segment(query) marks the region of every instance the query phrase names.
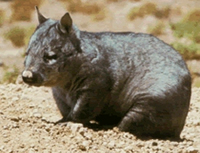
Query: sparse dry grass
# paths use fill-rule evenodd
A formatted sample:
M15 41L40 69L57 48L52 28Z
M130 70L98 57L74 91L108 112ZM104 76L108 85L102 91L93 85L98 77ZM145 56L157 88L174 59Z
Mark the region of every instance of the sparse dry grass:
M179 50L185 59L200 59L200 8L199 10L195 9L190 12L183 17L182 20L176 23L171 24L171 28L175 37L176 37L179 39L181 38L188 39L189 44L184 44L177 42L175 42L172 44L175 49Z
M2 82L0 83L15 83L18 76L20 72L18 68L14 65L12 68L5 67L5 69L4 67L5 71Z
M4 33L4 37L12 42L13 45L17 47L21 47L28 44L29 40L31 36L35 30L35 26L30 26L26 28L22 28L18 26L16 26L11 28L6 32Z
M158 8L156 4L157 3L148 2L141 5L142 6L132 8L129 12L128 17L129 20L133 20L138 17L143 17L147 15L153 15L158 18L160 19L161 18L168 18L171 10L169 6L161 8Z
M128 18L131 20L133 20L138 17L144 17L145 15L154 14L157 12L157 8L156 4L155 4L151 2L146 2L148 3L145 3L142 5L138 7L135 7L131 9L128 15Z
M6 32L5 33L4 35L6 39L10 40L14 46L19 47L21 47L25 45L24 41L25 37L25 33L24 29L17 26L15 27L14 27L10 29Z
M0 10L0 26L4 25L3 24L5 15L3 10Z
M102 9L100 5L97 3L93 3L88 1L86 2L79 0L71 0L68 2L67 9L71 12L77 12L90 15L91 14L98 14L101 10Z
M96 14L93 14L92 19L95 21L101 21L105 19L106 18L107 10L106 9L102 9L101 11Z
M158 36L164 33L165 27L164 23L161 21L156 23L155 24L155 25L149 27L147 31L149 32L147 33L154 34L152 35Z
M35 30L36 26L35 28L35 25L31 25L33 26L30 26L25 29L25 33L24 44L27 45L28 45L28 43L30 39L30 38Z
M200 9L198 10L194 10L185 15L182 20L176 23L171 24L171 29L173 30L174 36L180 38L184 37L189 39L197 43L200 43Z
M121 0L105 0L108 2L119 2Z
M35 7L35 6L39 6L41 4L42 0L14 0L11 5L12 13L11 20L18 21L30 21L31 17L31 15Z
M171 10L169 6L165 7L162 8L157 10L154 15L158 18L160 19L161 18L168 18L170 14Z
M200 22L200 9L196 9L194 10L193 10L187 14L186 15L183 19L183 21L197 22Z
M182 43L179 42L175 42L171 44L176 50L180 52L184 59L187 60L195 59L200 60L200 45L196 43L192 43L188 45L186 45Z

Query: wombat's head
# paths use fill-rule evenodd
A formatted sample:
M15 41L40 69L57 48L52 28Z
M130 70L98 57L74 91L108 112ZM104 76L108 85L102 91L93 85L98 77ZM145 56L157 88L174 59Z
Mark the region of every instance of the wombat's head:
M38 16L39 24L30 39L29 44L27 48L25 61L24 62L25 68L22 73L22 77L24 82L30 85L41 86L41 85L48 86L55 86L62 82L64 76L65 80L69 79L74 71L76 71L78 66L77 56L81 52L80 47L79 34L79 30L72 24L72 20L68 12L58 21L50 19L45 18L39 11L37 7L36 8Z

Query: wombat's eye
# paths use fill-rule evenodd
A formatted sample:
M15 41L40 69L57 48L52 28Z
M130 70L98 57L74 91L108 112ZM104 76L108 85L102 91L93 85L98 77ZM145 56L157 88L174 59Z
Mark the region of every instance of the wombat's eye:
M55 52L51 51L44 54L44 61L49 64L54 64L56 62L57 58L57 54Z

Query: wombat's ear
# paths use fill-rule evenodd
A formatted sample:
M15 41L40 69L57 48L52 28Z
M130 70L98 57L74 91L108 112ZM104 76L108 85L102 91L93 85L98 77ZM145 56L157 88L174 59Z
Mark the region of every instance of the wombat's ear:
M47 20L40 12L37 6L35 6L35 8L37 12L39 24L40 24L46 21Z
M66 13L60 20L59 25L59 27L62 33L69 33L72 27L72 19L69 14L70 13Z

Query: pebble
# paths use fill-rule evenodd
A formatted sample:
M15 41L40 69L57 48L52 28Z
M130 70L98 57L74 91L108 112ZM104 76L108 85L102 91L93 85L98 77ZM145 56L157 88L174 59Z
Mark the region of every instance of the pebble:
M199 153L198 149L197 149L192 146L188 147L186 152L189 153Z
M12 128L19 128L19 125L16 123L15 122L12 126Z
M115 144L115 141L110 141L108 144L109 149L110 148L114 148Z
M16 116L11 116L9 117L12 121L19 122L20 118Z
M18 147L23 148L25 148L25 146L26 145L22 144Z
M91 133L86 133L83 135L87 138L85 139L91 140L93 136Z
M79 131L80 132L79 130L81 129L82 131L83 129L82 130L83 125L81 124L75 123L69 122L68 121L67 126L72 132L73 133L75 133Z
M3 142L5 143L7 143L11 140L7 139L4 139Z
M5 147L6 146L1 146L0 149L1 152Z
M12 102L15 102L19 100L19 97L13 97L12 100Z
M41 113L37 112L33 113L33 116L37 118L42 118L42 117Z
M20 86L16 86L18 87L14 90L17 92L22 91L22 87Z
M8 130L9 128L9 126L5 125L3 127L4 130Z
M84 146L88 146L88 148L91 143L90 141L83 141L82 144Z
M18 75L18 76L15 82L17 84L23 84L24 83L21 75Z
M152 141L152 146L158 146L158 143L154 141L153 143Z
M187 121L186 125L190 124L190 126L185 126L181 136L181 138L184 138L183 141L178 141L160 140L154 139L144 140L136 139L135 136L128 133L120 132L117 128L112 130L100 130L98 131L89 129L80 124L68 122L66 126L60 127L47 122L38 121L38 119L33 117L29 118L29 114L37 116L39 112L39 116L43 114L43 109L38 109L39 105L43 105L39 101L35 101L32 104L28 103L29 99L24 99L17 108L12 106L12 110L7 103L14 97L22 97L13 93L14 96L6 94L9 90L5 88L6 92L2 90L2 93L5 92L6 98L5 96L6 102L2 103L2 98L5 94L0 94L2 107L0 111L0 118L3 124L0 126L2 139L0 139L0 152L8 152L9 150L15 152L19 150L19 152L44 152L48 153L57 151L54 150L58 149L57 152L67 152L69 151L74 152L103 153L113 153L118 152L122 153L141 152L156 152L160 153L165 152L190 153L200 153L200 147L199 149L200 142L199 135L199 118L198 113L194 115L195 114L189 113L188 120L190 121L192 114L194 118L191 123ZM59 113L51 112L48 110L45 117L40 118L44 121L51 120L49 121L54 121L60 118ZM24 88L20 84L12 88L14 92L20 90ZM31 97L33 95L29 95L37 89L33 89L29 94L27 91L27 97ZM198 104L194 103L192 107ZM43 144L39 145L38 146L38 142ZM16 115L12 113L16 111ZM19 128L20 124L20 130L14 128ZM199 91L198 97L200 94L200 88ZM50 107L49 106L44 104L44 106ZM15 135L20 134L20 137ZM31 143L33 148L30 147ZM13 85L7 85L11 87ZM195 109L192 110L194 113Z
M79 145L78 148L83 151L84 151L88 150L85 148L87 147L83 145Z
M128 145L126 146L125 146L124 150L127 152L133 149L134 147L132 145Z

